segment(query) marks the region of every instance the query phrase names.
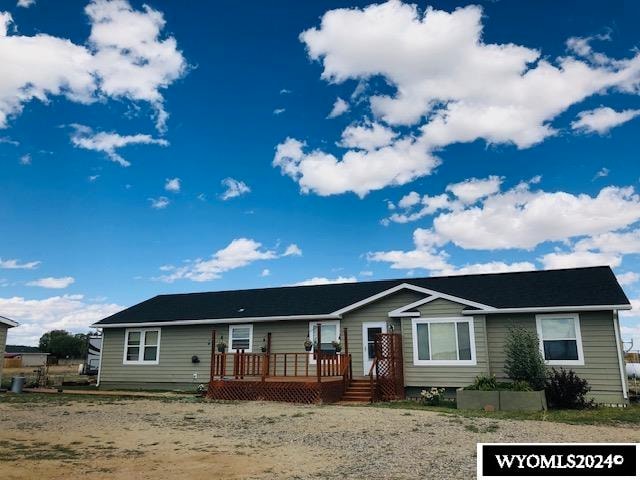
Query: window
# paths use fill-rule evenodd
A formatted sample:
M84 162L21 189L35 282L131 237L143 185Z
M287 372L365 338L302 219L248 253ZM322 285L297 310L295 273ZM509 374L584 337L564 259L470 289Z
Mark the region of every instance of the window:
M338 341L340 334L340 323L337 319L333 321L313 321L309 323L309 337L315 346L317 342L317 325L321 324L321 342L320 349L322 353L332 354L336 353L335 348L331 342ZM311 363L315 363L315 356L312 356Z
M416 318L412 319L412 329L414 365L476 365L473 323L471 319L454 317L456 318Z
M228 348L229 352L237 352L241 350L252 351L253 335L253 324L246 324L242 325L229 325L229 343Z
M125 332L124 364L159 364L160 329L127 329Z
M553 365L584 365L580 329L579 314L551 314L549 315L536 315L536 321L537 331L540 341L541 349L544 358L547 363Z

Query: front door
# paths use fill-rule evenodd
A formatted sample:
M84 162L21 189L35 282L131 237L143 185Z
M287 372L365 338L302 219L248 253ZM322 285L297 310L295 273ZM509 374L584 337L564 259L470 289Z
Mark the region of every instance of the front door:
M376 334L382 333L386 333L386 322L365 322L363 325L363 357L364 375L368 375L374 359L375 357L375 348L374 343Z

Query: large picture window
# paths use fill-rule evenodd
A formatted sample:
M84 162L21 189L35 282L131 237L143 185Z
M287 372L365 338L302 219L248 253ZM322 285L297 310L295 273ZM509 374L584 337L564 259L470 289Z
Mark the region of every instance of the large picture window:
M551 365L583 365L584 363L580 330L580 323L578 314L551 314L549 315L536 315L536 321L537 331L540 341L541 350L545 361Z
M229 344L228 346L229 352L236 352L243 350L250 352L252 351L253 335L253 324L244 324L242 325L229 325Z
M415 365L475 365L475 345L472 319L455 317L451 318L412 318L413 353Z
M153 329L127 329L125 332L125 340L123 364L159 364L160 329L155 328Z

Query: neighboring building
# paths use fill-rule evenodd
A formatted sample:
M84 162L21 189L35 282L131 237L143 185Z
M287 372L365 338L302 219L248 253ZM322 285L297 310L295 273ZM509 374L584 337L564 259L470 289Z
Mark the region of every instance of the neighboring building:
M5 317L0 316L0 355L4 356L6 343L7 333L8 329L14 327L18 326L18 323ZM2 380L3 361L0 364L0 385Z
M38 347L18 345L7 345L4 356L5 360L5 367L11 366L14 367L33 367L46 365L49 353L44 353L40 351Z
M478 375L493 374L504 381L504 343L510 325L519 325L538 333L543 354L548 365L570 368L590 382L593 398L600 403L626 404L628 398L618 311L632 308L609 266L560 270L388 280L368 282L167 295L160 295L97 322L94 326L104 330L98 385L108 388L116 387L173 389L186 388L209 381L212 330L228 344L227 352L261 352L270 333L272 354L292 352L310 359L308 376L314 375L315 365L312 355L306 357L303 343L307 337L315 338L317 324L321 324L322 352L329 351L346 327L354 377L367 378L374 358L373 347L376 334L392 331L402 336L403 384L408 395L414 396L423 388L432 386L452 388L470 385Z

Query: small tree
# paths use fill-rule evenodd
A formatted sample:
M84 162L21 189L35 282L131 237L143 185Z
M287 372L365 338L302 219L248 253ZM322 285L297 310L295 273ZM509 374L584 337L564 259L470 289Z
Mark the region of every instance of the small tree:
M587 408L593 406L593 401L587 400L586 396L591 389L587 380L581 378L572 370L565 370L563 367L558 370L553 368L547 380L546 391L547 400L550 408L561 408L578 409Z
M506 356L505 365L505 370L509 378L515 382L522 381L526 382L535 390L540 390L545 389L546 369L539 345L539 340L537 334L530 330L520 327L513 326L509 330L505 346L505 352Z

